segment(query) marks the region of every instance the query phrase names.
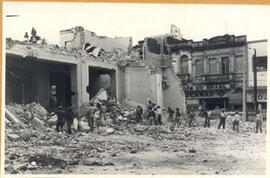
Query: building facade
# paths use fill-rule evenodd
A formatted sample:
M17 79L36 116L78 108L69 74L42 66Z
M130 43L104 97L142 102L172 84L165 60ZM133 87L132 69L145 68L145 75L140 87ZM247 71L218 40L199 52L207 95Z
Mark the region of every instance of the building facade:
M267 40L259 40L255 41L250 41L247 43L248 49L248 63L247 67L248 71L247 82L247 101L246 99L248 113L251 113L248 115L254 115L253 111L255 107L254 102L254 70L253 56L254 58L255 56L255 61L257 77L257 93L258 109L263 112L262 113L265 117L266 115L267 103ZM256 51L256 55L254 56L254 55L255 50Z
M165 46L171 55L174 65L174 69L177 74L182 80L186 98L187 107L199 108L203 107L209 109L220 108L242 110L242 105L243 95L242 91L243 85L243 63L247 56L247 41L245 36L224 35L211 38L212 39L205 39L202 41L194 42L191 40L172 41L174 40L167 41Z

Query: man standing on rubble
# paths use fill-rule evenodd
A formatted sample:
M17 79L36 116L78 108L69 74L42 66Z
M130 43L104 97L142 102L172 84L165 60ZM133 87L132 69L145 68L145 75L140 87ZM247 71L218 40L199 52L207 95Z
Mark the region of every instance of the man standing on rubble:
M56 113L57 117L57 123L56 128L57 132L63 131L62 130L65 123L65 112L62 106L60 106L62 105L58 106Z
M256 131L255 131L257 134L259 129L262 134L262 127L263 117L261 113L260 112L259 110L256 115L255 123L256 127Z
M100 112L101 120L105 122L106 120L106 116L107 106L106 108L105 104L102 104L100 110Z
M236 129L239 133L239 125L240 117L238 113L239 112L236 112L234 117L233 126L233 130L235 130ZM236 127L236 128L235 129L235 127Z
M101 113L100 115L101 111L101 106L98 102L96 106L97 108L97 110L95 112L94 117L96 125L97 130L99 133L99 129L101 122Z
M223 128L224 130L225 128L225 122L227 115L224 110L223 108L220 114L220 122L218 126L218 128L219 130L222 124Z
M143 110L141 106L137 106L136 111L136 121L140 123L142 122L142 118Z
M86 118L88 121L88 125L90 128L90 132L93 132L94 130L94 115L96 111L96 109L93 104L94 103L90 103L90 105L86 113Z
M157 121L158 125L162 125L162 110L160 106L157 106Z
M181 116L179 108L177 106L175 116L175 124L179 129L179 126L181 126L180 118Z
M211 112L206 110L207 109L203 110L203 115L205 118L204 128L209 127L210 129L210 116Z
M149 120L151 126L154 122L155 125L156 114L155 116L155 108L152 108L149 112L148 117L149 115Z
M193 110L189 110L188 112L189 126L190 127L192 127L194 124L195 114L194 116Z
M168 115L169 113L168 121L170 122L174 121L173 120L174 111L170 108L172 107L168 107Z

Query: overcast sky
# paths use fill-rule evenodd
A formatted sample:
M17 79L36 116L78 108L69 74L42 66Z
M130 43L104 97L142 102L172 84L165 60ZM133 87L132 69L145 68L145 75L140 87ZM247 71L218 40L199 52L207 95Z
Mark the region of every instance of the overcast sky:
M249 41L263 39L268 39L270 34L270 27L269 23L270 15L270 6L255 6L247 5L243 6L215 5L198 5L176 4L149 4L87 3L41 3L23 2L4 2L3 6L4 20L3 24L4 28L5 37L10 37L18 40L22 40L25 32L30 32L31 28L35 27L39 36L47 39L49 43L59 44L59 31L76 26L82 26L86 29L95 32L99 35L103 35L112 37L119 36L131 36L133 39L133 44L147 36L169 33L170 29L170 23L179 26L183 37L187 39L200 40L204 38L210 38L214 36L227 34L243 35L247 35ZM17 17L5 17L5 15L20 15Z

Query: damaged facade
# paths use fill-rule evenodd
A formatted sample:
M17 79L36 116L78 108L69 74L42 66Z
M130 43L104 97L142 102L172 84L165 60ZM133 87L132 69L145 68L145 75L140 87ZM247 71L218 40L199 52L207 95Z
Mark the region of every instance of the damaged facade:
M47 108L55 108L60 104L66 107L72 106L76 107L88 101L102 88L107 89L108 93L113 97L116 97L116 66L112 63L96 60L87 54L82 50L75 53L69 52L62 48L58 48L53 45L45 45L32 44L21 42L17 42L10 39L7 40L6 55L6 103L12 103L25 104L33 102L37 102Z
M25 104L33 102L39 103L46 108L55 108L60 104L66 107L78 107L84 103L89 102L101 89L105 89L108 95L120 102L132 106L140 105L145 106L149 99L158 105L165 107L180 107L181 111L185 111L185 101L184 94L181 90L181 81L178 80L172 69L170 55L151 53L145 45L146 53L142 53L141 48L138 48L140 52L138 54L132 47L132 39L129 37L125 38L119 37L113 38L97 36L95 33L85 30L81 27L76 27L71 29L60 31L61 38L60 47L53 45L32 44L27 42L20 42L7 39L6 54L6 103L12 103ZM146 55L148 58L142 59L142 55Z

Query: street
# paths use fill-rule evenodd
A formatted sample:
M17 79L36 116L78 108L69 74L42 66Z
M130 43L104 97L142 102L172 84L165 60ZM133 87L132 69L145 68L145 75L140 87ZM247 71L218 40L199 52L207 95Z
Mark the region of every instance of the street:
M265 151L266 140L265 137L265 122L263 133L254 134L252 126L255 123L240 124L240 133L232 130L231 121L226 121L226 129L217 130L218 120L211 120L211 128L203 128L203 118L197 118L196 122L198 126L190 128L185 126L175 129L168 129L170 124L161 126L122 125L115 129L114 133L106 133L106 128L102 128L100 133L92 133L78 132L68 137L65 133L57 133L51 129L46 129L45 134L37 130L22 130L12 131L17 133L21 132L28 133L30 140L13 142L6 140L6 155L5 170L9 173L38 174L128 174L179 174L212 175L216 174L227 175L261 175L265 174L266 162Z

